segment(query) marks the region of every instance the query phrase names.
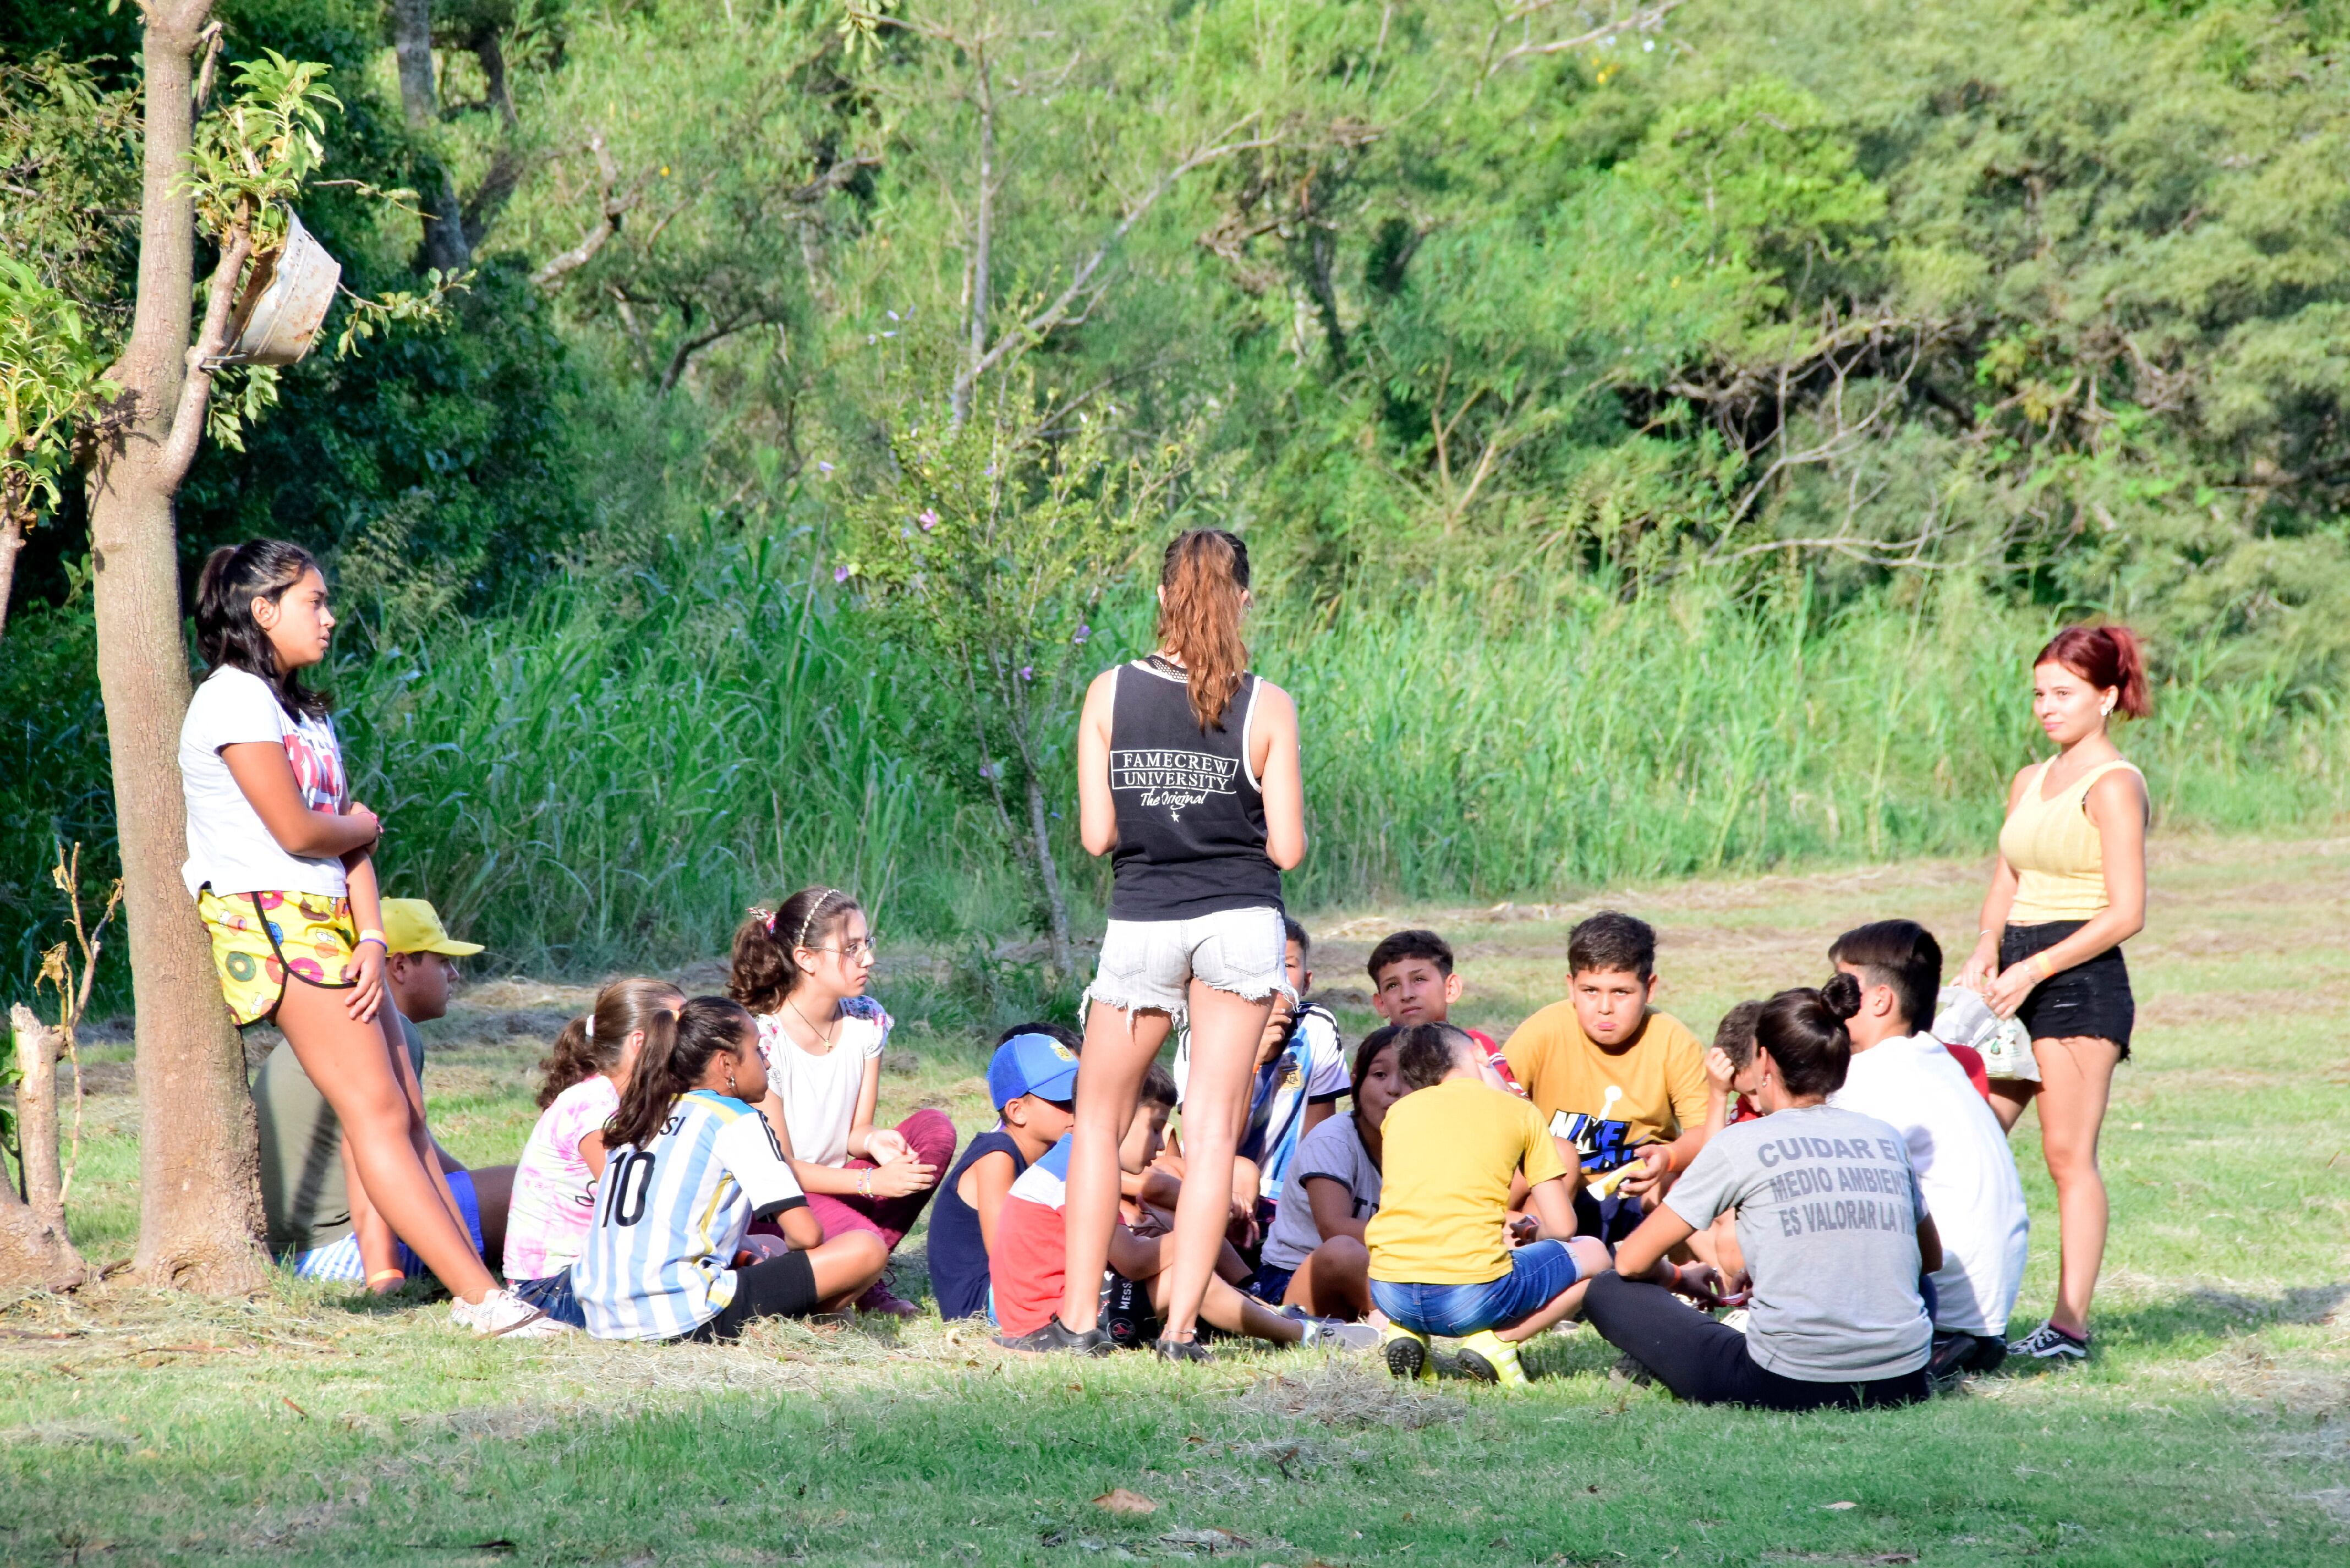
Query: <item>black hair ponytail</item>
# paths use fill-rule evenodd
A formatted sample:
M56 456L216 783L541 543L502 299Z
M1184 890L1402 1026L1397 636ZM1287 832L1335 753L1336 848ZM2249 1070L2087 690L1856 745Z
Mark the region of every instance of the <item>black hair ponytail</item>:
M315 557L300 546L280 540L257 539L234 546L220 546L207 557L197 584L195 615L198 651L211 669L234 668L254 674L272 685L285 711L294 717L322 717L332 710L329 695L303 686L293 670L282 667L267 634L252 614L255 598L277 601L308 572L320 570Z
M1840 972L1821 988L1799 988L1780 992L1763 1004L1754 1024L1757 1048L1770 1055L1788 1093L1804 1097L1828 1095L1844 1085L1850 1060L1851 1040L1846 1023L1860 1011L1860 983L1849 974Z

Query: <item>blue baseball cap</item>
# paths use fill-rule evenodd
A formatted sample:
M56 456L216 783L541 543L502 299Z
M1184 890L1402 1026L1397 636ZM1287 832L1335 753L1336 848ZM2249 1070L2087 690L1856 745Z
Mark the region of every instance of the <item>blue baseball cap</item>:
M1057 1040L1038 1032L1015 1036L996 1048L987 1074L991 1099L999 1110L1014 1098L1027 1094L1053 1101L1073 1101L1079 1063L1076 1054Z

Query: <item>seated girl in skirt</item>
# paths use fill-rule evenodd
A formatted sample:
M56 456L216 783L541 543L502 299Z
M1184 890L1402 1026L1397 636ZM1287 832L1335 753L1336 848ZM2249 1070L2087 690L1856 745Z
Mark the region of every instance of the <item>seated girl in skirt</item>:
M837 1308L870 1286L887 1260L878 1237L856 1230L826 1241L769 1124L754 1106L768 1091L753 1019L738 1003L714 996L686 1002L671 1029L650 1029L619 1108L603 1130L608 1158L585 1248L572 1270L573 1288L587 1327L598 1339L732 1340L751 1319ZM791 1250L745 1266L736 1266L744 1234L754 1217L775 1221Z
M835 888L809 888L793 895L772 916L757 911L736 931L727 990L757 1019L757 1046L771 1089L763 1108L782 1137L784 1149L827 1237L866 1231L893 1251L919 1219L955 1151L955 1129L945 1113L919 1109L893 1128L875 1127L881 1060L891 1022L878 1002L864 994L874 963L874 946L865 913L852 896ZM919 1311L879 1281L856 1304L861 1310L910 1317Z

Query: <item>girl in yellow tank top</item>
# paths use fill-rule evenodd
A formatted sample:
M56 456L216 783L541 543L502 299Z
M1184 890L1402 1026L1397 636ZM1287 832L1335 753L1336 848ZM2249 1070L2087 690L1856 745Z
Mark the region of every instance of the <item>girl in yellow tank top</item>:
M2124 770L2144 780L2133 764L2120 758L2095 763L2052 795L2045 794L2048 775L2059 759L2051 758L2032 774L1998 837L2001 855L2016 875L2015 895L2006 913L2006 923L2017 925L2090 919L2109 907L2101 833L2086 810L2091 786L2109 774Z
M1999 843L2000 856L1961 982L1981 992L1997 1013L2020 1017L2032 1037L2036 1079L1994 1079L1991 1105L2011 1130L2027 1103L2038 1106L2043 1152L2057 1191L2061 1263L2055 1303L2043 1326L2007 1345L2007 1354L2038 1359L2080 1359L2088 1355L2087 1316L2107 1234L2107 1204L2095 1151L2115 1069L2128 1054L2136 1011L2121 946L2144 928L2147 792L2138 771L2119 754L2106 731L2114 713L2142 718L2150 709L2137 639L2124 627L2073 628L2061 631L2034 659L2033 711L2059 755L2017 774Z

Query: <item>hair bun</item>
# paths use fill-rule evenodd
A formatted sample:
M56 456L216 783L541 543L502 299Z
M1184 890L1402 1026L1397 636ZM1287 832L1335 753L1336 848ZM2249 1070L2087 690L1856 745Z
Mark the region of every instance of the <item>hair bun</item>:
M1856 979L1848 973L1840 971L1820 989L1820 997L1826 1009L1840 1020L1849 1020L1856 1016L1861 1004L1861 988Z

